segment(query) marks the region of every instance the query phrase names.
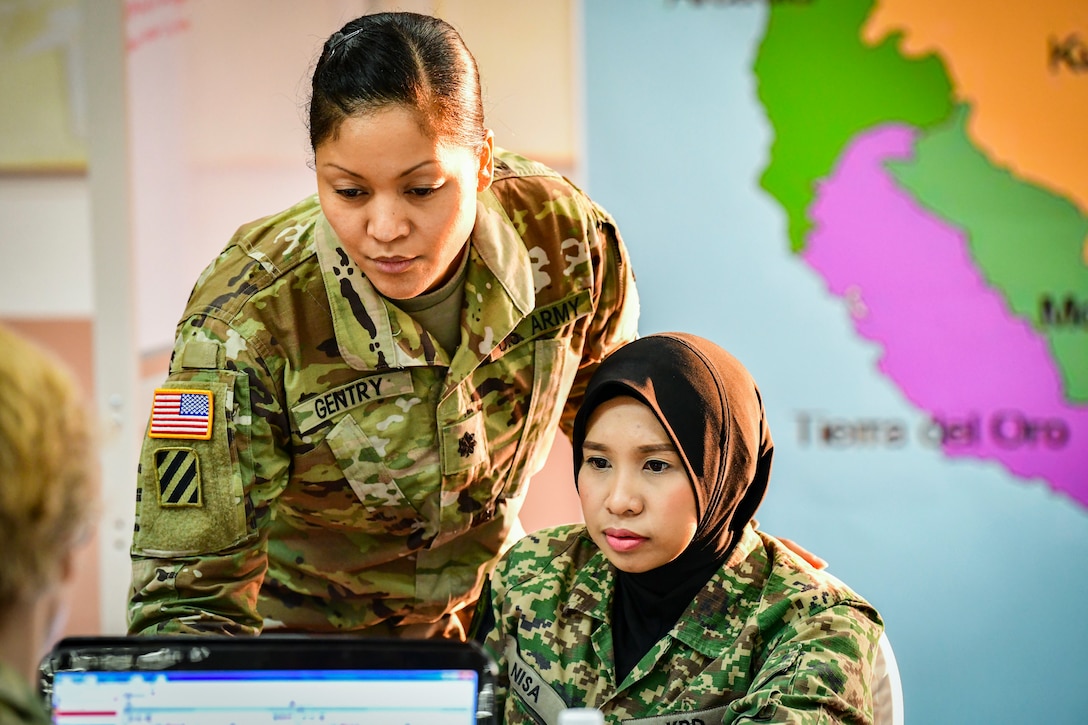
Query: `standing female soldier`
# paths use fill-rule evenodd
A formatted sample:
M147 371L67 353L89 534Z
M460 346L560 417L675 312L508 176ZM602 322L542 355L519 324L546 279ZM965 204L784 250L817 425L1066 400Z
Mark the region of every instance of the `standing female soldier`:
M588 377L605 355L635 337L638 303L626 252L609 215L553 170L494 147L492 132L484 128L477 65L456 32L442 20L406 12L359 17L327 39L313 76L309 123L319 193L287 210L244 226L198 280L178 329L168 379L157 392L139 467L130 632L360 631L377 635L464 637L458 613L477 598L486 571L507 543L517 538L516 518L528 478L540 468L559 424L568 432Z

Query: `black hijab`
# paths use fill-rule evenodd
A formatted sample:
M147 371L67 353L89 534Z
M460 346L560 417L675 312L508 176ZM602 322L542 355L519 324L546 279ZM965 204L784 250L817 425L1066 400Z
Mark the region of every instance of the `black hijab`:
M617 350L600 365L587 386L584 400L575 419L572 440L576 487L588 419L597 406L617 396L630 396L649 406L676 447L693 487L698 523L692 542L675 560L640 574L618 571L613 607L614 647L618 685L647 651L671 629L699 591L727 559L746 524L750 521L763 499L769 481L773 447L758 388L749 373L732 355L706 339L684 333L664 333L641 338Z

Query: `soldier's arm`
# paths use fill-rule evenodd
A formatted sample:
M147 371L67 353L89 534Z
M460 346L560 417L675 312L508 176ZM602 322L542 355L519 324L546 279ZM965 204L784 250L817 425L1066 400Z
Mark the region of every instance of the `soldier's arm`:
M132 547L132 588L128 614L130 633L199 633L258 634L263 624L257 610L257 595L267 570L266 531L269 518L267 503L283 485L290 465L285 442L286 427L273 376L259 357L227 325L208 318L196 318L181 326L169 377L155 397L160 411L152 414L141 452L137 499L137 524ZM172 432L168 424L178 395L197 408L208 399L210 432L207 438L184 437Z
M829 566L828 562L818 555L808 550L793 540L779 536L774 537L789 550L798 556L815 569L820 570L825 569ZM752 519L751 524L753 529L760 530L759 523L756 519Z
M500 599L495 596L493 581L502 574L495 572L486 582L478 602L472 627L472 636L494 660L498 666L495 687L493 709L497 721L504 721L506 701L508 690L508 668L505 658L505 648L506 634L501 625Z
M585 389L595 369L608 354L636 338L639 312L639 299L628 252L618 231L610 217L602 210L594 206L595 226L588 231L591 254L596 272L594 293L597 303L594 314L587 328L586 337L578 372L565 404L560 426L568 438L572 432L574 418L583 398Z
M876 612L863 603L841 603L805 618L789 627L775 644L745 697L733 702L724 723L805 723L827 722L872 725L872 669L882 625Z

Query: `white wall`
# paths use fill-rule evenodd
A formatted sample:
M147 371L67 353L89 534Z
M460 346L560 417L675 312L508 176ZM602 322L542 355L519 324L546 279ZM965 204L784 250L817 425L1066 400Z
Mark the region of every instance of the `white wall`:
M86 180L82 174L20 175L0 176L0 317L89 317L92 309L89 203Z

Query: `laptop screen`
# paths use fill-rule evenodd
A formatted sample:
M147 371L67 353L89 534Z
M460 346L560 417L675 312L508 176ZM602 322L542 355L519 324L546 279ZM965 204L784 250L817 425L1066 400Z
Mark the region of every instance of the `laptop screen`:
M352 637L303 637L266 635L255 638L199 637L74 638L62 641L42 664L42 691L56 723L63 725L103 725L113 723L156 725L293 723L421 725L466 725L493 722L490 710L494 665L475 644L443 641L361 639Z

